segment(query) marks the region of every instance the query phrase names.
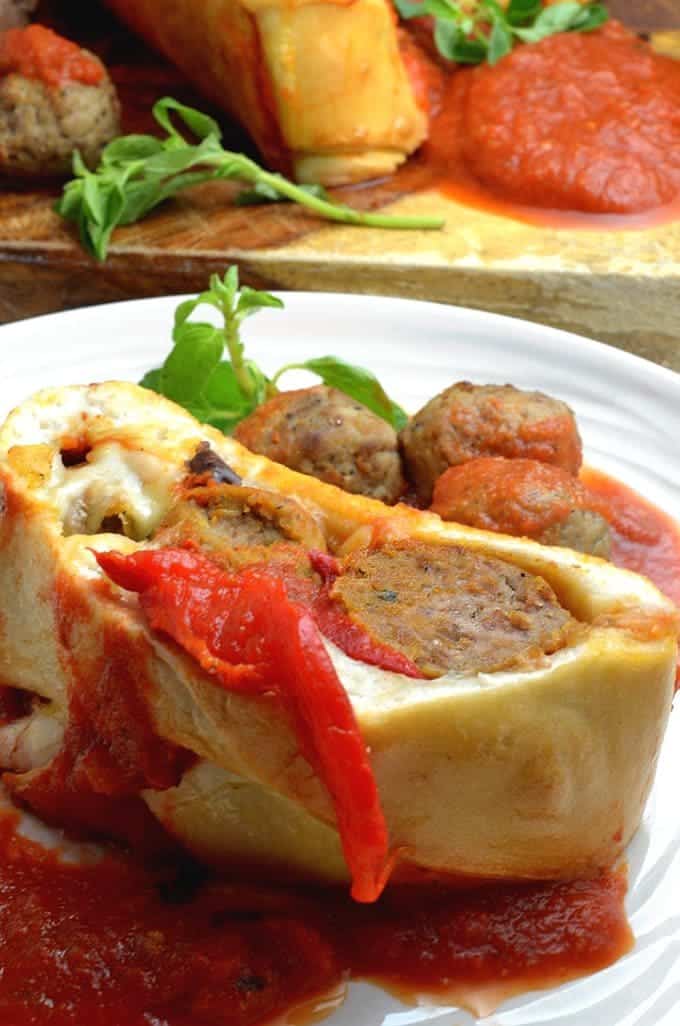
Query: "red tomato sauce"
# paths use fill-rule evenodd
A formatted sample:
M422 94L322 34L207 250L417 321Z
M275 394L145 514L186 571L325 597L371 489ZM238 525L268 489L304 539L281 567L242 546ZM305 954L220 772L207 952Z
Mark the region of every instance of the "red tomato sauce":
M442 188L463 202L526 220L587 227L639 227L680 216L680 62L658 55L620 24L613 22L593 33L562 33L529 45L520 45L494 66L484 65L451 73L440 111L433 119L424 157L440 172Z
M584 467L580 474L581 480L599 504L599 512L609 521L611 532L611 560L617 565L648 577L667 597L680 606L680 525L667 514L661 511L630 488L599 471ZM676 674L676 690L680 689L680 654Z
M13 29L0 34L0 76L14 73L44 82L49 87L57 88L68 83L77 82L87 85L98 85L105 75L102 65L76 45L60 36L45 26L34 24L25 28Z
M610 523L612 538L612 560L615 564L648 577L672 601L680 606L680 525L629 487L601 472L584 467L579 475L582 481L599 502L600 511Z
M117 851L84 866L67 863L15 833L15 817L0 815L0 1023L8 1026L261 1026L303 1004L307 1009L340 990L348 978L373 980L407 997L429 996L486 1012L502 1000L523 991L552 986L610 965L633 945L624 910L625 875L619 868L587 881L473 884L470 888L429 884L394 885L370 907L352 902L344 892L272 888L220 879L167 849L142 863ZM93 674L83 684L98 713L96 745L90 711L71 710L77 737L65 746L68 772L58 782L65 804L92 815L80 788L89 775L110 794L97 795L103 817L111 815L107 801L126 801L150 776L165 787L182 769L182 752L171 747L158 753L143 707L143 653L112 637L106 666L118 660L138 682L125 687L124 707L110 676ZM680 529L671 519L627 487L599 472L585 469L581 477L613 524L615 562L649 575L672 599L680 596ZM57 599L61 634L67 639L87 612L62 586ZM0 691L2 715L10 719L26 711L10 688ZM132 716L140 725L132 735L121 727ZM78 748L84 758L71 759Z
M475 891L396 892L369 909L329 892L298 892L240 885L205 876L181 862L147 869L120 855L108 855L98 863L78 866L64 862L15 833L12 816L3 816L0 825L0 1021L6 1026L260 1026L294 1007L337 990L347 977L370 978L418 993L480 996L489 985L502 987L503 995L552 984L605 967L627 950L633 941L623 911L625 875L616 872L583 882L495 886Z

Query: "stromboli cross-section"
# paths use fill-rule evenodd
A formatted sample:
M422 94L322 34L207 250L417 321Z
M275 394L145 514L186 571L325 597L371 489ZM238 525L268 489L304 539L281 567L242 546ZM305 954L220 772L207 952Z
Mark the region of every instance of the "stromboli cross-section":
M413 868L477 877L546 878L586 874L615 861L637 827L652 780L674 688L677 627L675 609L647 580L586 555L441 522L437 516L354 496L255 455L161 398L128 384L114 383L44 391L15 410L0 433L2 516L0 526L0 678L34 697L27 715L0 729L0 759L15 795L45 814L39 788L65 743L74 744L74 709L95 680L102 695L124 693L152 733L143 747L109 745L105 709L89 710L80 752L76 749L54 819L83 800L74 783L86 776L92 797L142 798L157 819L186 846L211 862L264 864L283 875L341 882L347 874L329 793L302 753L290 723L265 696L227 693L184 651L147 625L136 597L102 576L92 550L132 553L188 538L213 558L239 562L245 551L267 545L287 556L313 548L319 561L335 557L339 570L329 598L379 642L401 653L419 667L419 677L368 665L325 637L325 647L348 694L369 755L399 872ZM217 507L190 481L190 463L204 442L243 480L212 493ZM87 762L100 746L113 764L117 778ZM159 756L143 767L124 760L141 751ZM477 618L486 625L480 634L467 623Z

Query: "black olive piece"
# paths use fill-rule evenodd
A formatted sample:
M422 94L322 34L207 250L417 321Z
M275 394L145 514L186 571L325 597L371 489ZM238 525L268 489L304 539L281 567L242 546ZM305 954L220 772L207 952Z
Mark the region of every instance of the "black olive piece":
M235 485L240 485L243 481L211 447L209 442L203 440L199 445L195 454L187 463L188 470L195 475L209 473L217 483L223 483Z

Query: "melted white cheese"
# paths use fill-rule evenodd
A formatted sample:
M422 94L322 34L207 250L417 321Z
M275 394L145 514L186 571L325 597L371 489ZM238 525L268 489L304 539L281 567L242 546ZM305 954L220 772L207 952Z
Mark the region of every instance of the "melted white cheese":
M116 442L107 442L95 446L88 454L86 462L72 467L64 466L58 453L54 457L51 475L44 488L46 496L57 509L65 534L98 534L106 517L119 517L127 535L138 540L149 537L165 513L171 500L172 486L177 478L167 464L147 452L127 448Z

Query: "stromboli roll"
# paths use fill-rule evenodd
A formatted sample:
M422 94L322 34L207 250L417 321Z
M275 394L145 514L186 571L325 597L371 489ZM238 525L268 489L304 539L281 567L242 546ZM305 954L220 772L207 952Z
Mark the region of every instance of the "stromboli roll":
M426 138L427 116L417 103L401 54L395 16L387 0L242 0L207 0L197 5L188 0L107 0L109 6L134 29L177 65L208 98L231 113L245 126L268 162L303 181L339 184L381 176L394 170Z
M353 496L256 456L160 397L123 383L45 391L13 412L0 435L3 499L0 532L0 673L3 682L35 696L30 713L0 730L0 756L16 796L42 811L39 784L77 727L81 748L61 786L76 803L75 774L84 772L101 800L119 790L122 757L152 750L150 740L141 747L104 741L110 725L101 707L86 729L73 723L74 697L97 681L102 696L127 695L150 724L159 753L144 766L125 762L125 798L139 794L163 825L193 851L214 862L249 861L317 880L343 880L346 870L329 793L305 757L290 722L266 696L227 693L179 646L148 626L136 597L103 577L91 550L137 552L189 540L209 556L228 565L283 560L312 546L338 562L329 595L362 629L418 666L418 677L367 664L325 636L325 647L349 697L369 754L392 845L403 867L478 877L546 878L590 873L614 860L635 831L648 793L672 697L676 652L676 610L648 581L596 559L518 539L443 523L436 516ZM205 441L240 483L218 481L219 501L204 501L211 466L192 464ZM119 777L93 771L92 754L104 745Z

